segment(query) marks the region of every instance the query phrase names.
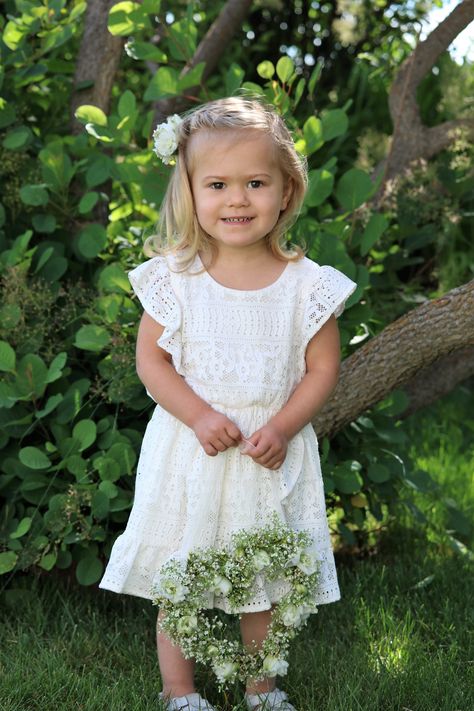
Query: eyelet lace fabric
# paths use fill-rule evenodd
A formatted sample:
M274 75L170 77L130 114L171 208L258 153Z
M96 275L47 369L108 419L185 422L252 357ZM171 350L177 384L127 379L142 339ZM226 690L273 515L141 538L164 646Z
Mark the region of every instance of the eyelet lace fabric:
M316 555L320 561L320 580L314 604L323 604L341 599L328 527L317 437L311 424L307 424L289 442L286 460L278 470L267 470L234 447L212 457L206 454L191 429L157 404L147 425L138 462L133 505L125 530L116 540L99 588L152 599L151 589L161 565L171 557L186 556L190 550L211 545L225 547L234 531L266 524L273 511L294 530L310 530ZM189 270L179 273L173 256L151 258L128 273L129 279L145 311L165 328L156 344L171 354L174 367L192 389L218 411L230 418L247 439L283 407L306 372L305 347L331 315L339 316L357 284L332 266L321 266L307 258L288 263L280 277L271 286L256 290L237 290L220 285L204 270L199 256ZM239 612L267 610L287 592L286 582L264 580L261 574L256 579L251 599ZM209 594L206 607L231 611L224 596Z

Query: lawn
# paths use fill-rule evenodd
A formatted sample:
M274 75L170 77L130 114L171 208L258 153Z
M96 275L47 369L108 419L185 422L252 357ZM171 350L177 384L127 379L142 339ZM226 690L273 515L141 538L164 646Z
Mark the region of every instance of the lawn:
M473 584L474 580L473 539L463 541L469 546L456 551L441 534L426 535L424 528L401 514L399 520L381 533L373 555L357 558L336 554L342 599L334 604L322 605L293 643L288 675L278 681L299 711L472 711L474 707L474 641ZM16 576L7 592L1 593L0 672L0 711L158 711L161 685L155 647L156 608L149 601L92 588L77 587L66 578L48 574ZM410 460L427 471L443 486L443 496L453 498L463 509L468 520L474 519L474 453L473 396L462 386L434 406L405 421L413 443L408 453ZM208 671L198 667L197 688L222 711L243 711L240 687L226 694L218 692ZM440 502L413 491L413 500L432 521L442 524L445 514Z

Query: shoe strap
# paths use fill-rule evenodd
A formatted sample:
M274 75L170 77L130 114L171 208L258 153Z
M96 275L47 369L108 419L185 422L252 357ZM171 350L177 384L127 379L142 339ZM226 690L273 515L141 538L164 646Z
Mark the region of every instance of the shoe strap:
M247 694L245 695L250 705L251 709L262 705L265 710L268 708L269 711L274 707L288 700L288 695L283 691L277 688L272 691L251 695Z
M179 697L174 697L165 703L167 704L167 711L214 711L213 707L209 703L209 702L201 697L199 693L195 692Z

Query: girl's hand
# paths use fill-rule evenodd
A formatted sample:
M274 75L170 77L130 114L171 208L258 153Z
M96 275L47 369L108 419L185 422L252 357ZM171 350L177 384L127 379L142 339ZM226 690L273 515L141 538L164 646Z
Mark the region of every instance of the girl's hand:
M210 456L214 456L230 447L237 446L242 437L240 430L230 419L223 414L211 408L198 418L192 428L204 450Z
M288 444L288 440L285 434L271 423L267 424L255 432L247 439L250 444L245 444L240 448L241 453L252 457L256 462L269 469L275 470L282 466L286 456Z

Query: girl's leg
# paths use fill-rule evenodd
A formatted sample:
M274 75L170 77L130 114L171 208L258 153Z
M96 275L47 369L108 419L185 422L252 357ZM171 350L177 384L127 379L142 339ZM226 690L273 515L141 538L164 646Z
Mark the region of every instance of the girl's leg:
M163 618L163 612L160 610L157 621L157 649L160 671L163 683L163 692L164 696L177 697L195 692L194 677L195 659L185 659L180 648L172 643L170 639L162 632L158 631L158 622Z
M243 613L240 622L241 635L244 646L250 649L260 648L266 636L271 619L271 609L253 613ZM249 694L263 693L274 690L276 685L276 677L268 677L255 683L252 679L247 680L246 691ZM254 639L256 644L252 643Z

